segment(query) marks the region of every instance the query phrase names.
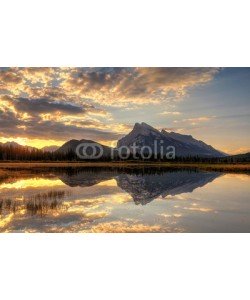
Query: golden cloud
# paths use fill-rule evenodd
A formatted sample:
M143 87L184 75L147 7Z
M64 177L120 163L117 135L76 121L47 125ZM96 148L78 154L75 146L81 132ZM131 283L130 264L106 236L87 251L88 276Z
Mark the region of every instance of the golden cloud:
M110 143L126 133L132 128L131 124L125 124L114 121L112 113L107 111L107 108L124 109L129 110L135 108L139 109L141 105L172 103L186 95L190 88L207 83L219 72L219 68L5 68L0 70L0 91L1 95L0 108L0 134L4 137L16 137L34 139L40 138L42 141L46 138L53 140L57 139L61 141L70 138L80 138L84 137ZM170 115L177 116L181 113L164 111L161 115ZM193 123L206 121L202 118L185 121Z
M164 111L158 114L161 115L166 116L170 115L177 116L177 115L181 115L181 113L177 111L171 111L173 112L169 111Z
M196 125L203 122L207 122L215 118L215 116L200 116L202 117L189 118L181 120L174 120L174 123L188 123L192 125Z
M188 89L192 87L206 83L213 79L220 69L216 68L109 68L109 71L105 68L91 69L87 71L82 71L76 70L70 74L70 76L63 81L61 85L66 92L79 97L89 98L103 105L121 106L125 106L133 104L140 105L140 104L159 103L162 101L178 99L186 95Z

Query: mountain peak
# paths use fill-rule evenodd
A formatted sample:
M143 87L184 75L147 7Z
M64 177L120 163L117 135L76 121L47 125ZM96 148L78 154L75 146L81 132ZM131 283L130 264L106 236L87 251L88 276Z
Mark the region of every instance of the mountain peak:
M18 144L17 142L13 141L7 141L9 142L1 143L0 144L1 146L10 147L15 148L13 149L17 149L20 148L18 149L24 148L29 150L33 150L37 148L25 145Z
M193 139L193 136L191 135L187 135L179 133L178 133L171 131L170 132L164 129L163 130L162 128L161 133L168 135L172 137L184 137L188 138Z
M23 146L13 141L9 141L11 142L7 142L3 145L9 146L18 147Z
M130 147L134 144L141 146L139 147L147 146L154 150L155 141L161 140L166 150L169 145L175 147L177 157L178 156L189 156L212 157L220 157L225 155L211 146L199 140L197 140L190 135L186 135L178 133L173 132L169 132L163 129L160 131L156 129L144 122L140 123L135 123L133 130L128 134L118 141L117 146L118 148L124 146Z
M151 127L149 125L143 122L141 123L136 122L134 126L134 128L147 127Z
M140 123L136 122L138 123L135 123L133 130L134 131L146 132L151 131L160 133L159 132L159 131L153 127L144 122Z

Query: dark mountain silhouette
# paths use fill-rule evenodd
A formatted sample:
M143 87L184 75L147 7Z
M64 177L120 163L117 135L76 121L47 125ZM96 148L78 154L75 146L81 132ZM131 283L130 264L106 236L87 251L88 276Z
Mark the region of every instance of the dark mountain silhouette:
M142 147L151 147L153 154L150 159L160 158L164 160L167 157L159 157L160 152L162 149L165 155L168 151L168 146L173 146L175 150L176 161L187 161L214 162L250 162L250 153L231 155L226 154L216 149L202 141L198 140L191 136L173 132L169 132L165 130L160 131L145 123L136 123L132 131L117 142L117 147L113 149L109 147L91 140L87 140L83 139L79 140L73 139L67 142L60 147L54 146L46 146L42 149L38 149L34 147L20 145L14 141L5 143L0 143L0 160L22 160L33 161L46 160L51 161L78 160L83 159L76 155L76 149L78 145L86 143L98 145L103 150L103 154L100 158L100 160L110 160L111 153L115 154L111 157L115 160L124 159L124 156L120 157L119 152L123 154L124 152L122 147L125 146L129 148L132 154L126 158L130 160L135 158L133 156L133 145L137 145L137 153L142 153ZM91 149L86 152L91 155ZM143 158L140 155L136 158ZM97 147L97 156L99 150Z
M250 152L247 152L249 153L241 154L233 155L229 156L224 159L225 161L236 162L240 161L241 162L250 162Z
M3 143L0 143L0 146L13 149L13 150L17 149L21 150L20 149L32 151L32 150L36 150L36 148L34 147L28 146L24 146L17 143L13 141L9 142Z
M162 146L163 151L167 152L167 147L171 146L175 147L175 152L176 156L181 157L195 156L204 157L224 157L226 154L213 148L213 147L195 139L189 135L184 135L172 132L168 132L164 130L160 131L145 123L136 123L132 131L127 135L118 141L117 146L119 148L123 146L132 147L133 144L135 144L141 148L147 146L153 149L157 149L158 153L160 153L160 147ZM157 145L157 147L154 146Z
M97 152L97 156L99 154L100 148L103 149L103 153L102 157L110 157L111 153L111 148L107 146L105 146L101 144L91 140L86 140L84 139L80 140L72 139L64 144L58 149L54 152L59 153L66 154L68 153L72 153L76 154L76 150L78 146L82 144L82 145L86 144L93 145L95 148ZM94 151L90 148L88 149L87 147L87 154L91 155L93 152ZM82 154L81 149L80 147L80 154ZM94 146L97 145L97 147Z

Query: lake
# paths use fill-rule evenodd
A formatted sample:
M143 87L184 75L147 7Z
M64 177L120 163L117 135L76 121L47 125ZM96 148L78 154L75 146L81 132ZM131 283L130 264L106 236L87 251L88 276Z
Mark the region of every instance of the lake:
M161 232L250 232L250 176L246 174L239 174L201 171L193 170L169 170L151 167L134 169L124 168L104 168L62 169L58 170L48 169L30 172L21 176L0 180L0 232L7 232Z

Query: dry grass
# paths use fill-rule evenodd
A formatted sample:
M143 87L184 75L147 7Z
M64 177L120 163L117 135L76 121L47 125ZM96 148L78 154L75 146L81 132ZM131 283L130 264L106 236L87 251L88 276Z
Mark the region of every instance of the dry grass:
M0 178L4 178L6 175L6 170L1 170L0 168Z
M244 163L240 164L225 164L191 163L171 163L167 162L163 163L159 162L47 162L33 162L29 163L23 162L7 162L5 163L0 163L0 178L4 178L9 177L11 171L11 176L20 174L24 175L26 170L36 170L50 168L75 168L98 167L112 167L117 168L121 167L132 168L157 167L175 169L186 168L205 170L211 171L230 172L250 172L250 164Z

